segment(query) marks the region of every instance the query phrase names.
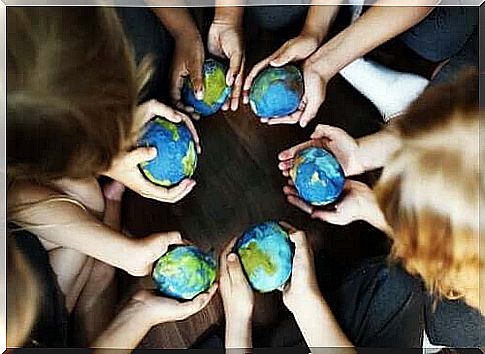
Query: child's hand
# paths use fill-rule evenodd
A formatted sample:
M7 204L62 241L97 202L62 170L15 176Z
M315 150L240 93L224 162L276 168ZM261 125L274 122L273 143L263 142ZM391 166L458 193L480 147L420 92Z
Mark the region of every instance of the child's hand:
M175 232L158 233L145 237L141 239L133 240L134 244L134 248L131 250L127 250L126 258L126 265L122 268L130 274L134 276L145 276L150 274L154 262L158 260L162 255L166 253L169 245L185 244L179 232L173 231Z
M185 106L181 100L181 93L185 78L190 78L194 91L196 97L201 101L204 96L203 71L203 65L205 56L203 43L199 33L190 34L186 33L183 38L175 39L175 47L170 72L171 79L170 82L171 86L170 91L170 95L177 108L183 110L191 115L196 121L200 118L199 114L195 113L193 107Z
M293 259L292 275L290 280L282 291L283 295L283 301L286 307L293 313L297 313L306 306L308 300L318 299L322 298L318 285L315 273L314 264L313 253L304 232L296 230L289 225L283 224L289 231L290 240L295 244L295 251Z
M239 258L236 254L231 252L237 239L233 238L220 256L220 291L223 303L226 318L226 322L242 322L251 320L254 306L254 293L244 274Z
M282 152L278 156L280 162L278 166L284 176L289 177L289 171L292 167L295 156L301 151L309 147L320 147L329 151L334 155L341 165L344 171L346 176L358 175L364 172L363 162L362 161L360 147L357 141L342 129L327 125L319 124L311 136L311 140L293 147Z
M217 288L217 282L206 292L200 294L191 301L180 302L176 300L157 295L147 290L142 290L136 293L132 299L132 306L139 307L140 317L147 322L149 326L153 326L162 323L184 320L205 308L216 292Z
M274 53L254 66L248 75L244 83L244 88L243 95L245 104L249 103L249 91L253 81L259 73L265 68L270 65L274 67L279 67L287 64L305 59L313 53L318 48L319 42L317 37L312 35L309 33L303 33L298 36L286 42ZM262 122L269 123L273 121L273 119L263 119Z
M232 111L237 110L243 81L244 65L245 60L243 43L242 26L234 23L224 22L215 20L212 24L209 31L207 43L208 49L210 53L216 56L229 59L229 68L226 77L226 84L232 87L231 95L221 108L226 111L230 107Z
M174 203L182 199L192 190L196 183L193 179L185 179L176 186L171 188L167 188L155 185L144 178L139 170L138 166L140 163L148 161L156 157L157 152L155 148L151 147L141 147L129 152L125 152L113 160L109 169L103 174L123 184L144 197L168 203ZM198 154L201 152L200 141L196 130L191 120L184 114L175 110L168 106L155 100L151 100L137 107L135 115L134 132L134 136L138 139L146 123L155 116L161 116L175 123L184 122L192 134Z

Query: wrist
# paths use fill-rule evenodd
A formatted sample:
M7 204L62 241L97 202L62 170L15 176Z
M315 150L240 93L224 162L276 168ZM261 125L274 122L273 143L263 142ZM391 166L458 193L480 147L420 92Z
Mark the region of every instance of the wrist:
M307 24L305 24L305 25L300 33L300 36L305 37L310 37L316 40L316 47L320 46L325 38L326 38L327 32L321 29L315 28L314 26Z
M243 23L243 15L244 7L233 6L235 7L217 7L215 13L213 23L214 24L230 26L237 28L241 28Z
M326 302L320 292L316 293L314 290L312 293L306 295L297 301L293 302L288 308L298 322L299 321L308 318L313 318L316 312L320 310L324 306L326 306Z

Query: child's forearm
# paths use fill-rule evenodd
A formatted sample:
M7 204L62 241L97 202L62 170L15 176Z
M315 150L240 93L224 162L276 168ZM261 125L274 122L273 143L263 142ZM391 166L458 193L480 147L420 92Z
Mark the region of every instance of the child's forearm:
M251 318L240 318L236 319L229 316L229 318L226 318L225 341L226 353L231 354L244 353L248 353L248 350L252 348L252 337Z
M179 39L188 40L191 38L196 37L200 38L200 34L196 25L190 13L187 8L183 7L171 8L164 7L160 8L152 8L152 10L166 28L175 39ZM151 2L147 1L149 3Z
M303 33L309 34L316 37L320 45L327 36L331 26L337 16L340 5L313 5L319 3L319 1L312 0L312 5L314 6L309 6L309 8L305 22L303 27L302 32ZM340 1L337 1L338 4Z
M303 300L299 309L292 309L293 314L300 329L309 348L321 348L330 347L339 348L337 353L355 353L355 349L342 330L336 321L330 309L322 297L316 297Z
M419 6L400 7L394 6L378 6L375 4L355 22L330 40L309 58L309 60L316 70L320 72L323 76L329 79L354 60L367 53L383 43L405 31L418 23L427 16L433 7ZM392 2L399 5L398 1L388 1L387 3ZM415 1L418 6L420 1Z
M217 23L221 23L230 24L237 26L242 26L243 19L244 9L243 5L245 1L243 0L216 0L215 5L216 5L214 18L213 22Z
M129 260L133 258L133 253L139 245L135 241L109 228L70 198L68 198L45 187L28 183L18 183L9 190L8 204L10 213L10 219L27 230L35 234L42 239L61 247L73 249L100 260L113 266L128 270Z
M132 351L139 343L150 329L152 324L147 323L142 309L143 305L139 303L131 303L118 314L109 326L92 345L92 347L97 349L93 353L100 354L113 352L114 348L116 353L131 353Z
M370 171L379 168L384 167L394 153L396 153L401 146L401 138L397 133L388 128L381 131L380 132L363 137L357 140L359 147L358 155L358 160L361 161L364 171Z

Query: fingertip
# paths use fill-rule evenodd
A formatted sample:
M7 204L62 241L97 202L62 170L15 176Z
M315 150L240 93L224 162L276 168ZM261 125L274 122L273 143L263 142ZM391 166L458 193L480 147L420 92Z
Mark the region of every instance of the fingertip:
M227 257L228 262L231 262L232 263L236 261L237 259L237 257L235 253L230 253Z

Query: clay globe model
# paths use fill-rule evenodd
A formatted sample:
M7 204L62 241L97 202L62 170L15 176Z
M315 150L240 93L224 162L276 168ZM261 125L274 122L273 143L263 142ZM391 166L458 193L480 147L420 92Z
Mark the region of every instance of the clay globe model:
M197 163L197 155L194 142L190 130L183 124L175 124L161 117L157 117L146 124L144 135L138 142L138 146L156 147L157 151L157 156L152 160L140 164L139 166L142 173L147 179L155 184L166 187L174 185L180 182L184 178L193 176Z
M217 265L213 257L205 253L195 246L189 245L177 246L163 255L156 263L153 270L152 277L158 289L163 295L182 300L191 300L199 294L208 290L215 281Z
M245 231L243 235L236 241L235 250L241 259L242 266L252 288L262 293L270 292L283 286L288 280L291 274L294 249L293 244L289 238L288 234L277 222L266 222L252 227Z
M251 108L258 117L265 118L272 118L290 115L298 109L304 90L303 77L300 69L293 65L288 65L281 67L270 67L261 72L256 78L250 89L249 100Z
M213 59L208 59L204 62L203 69L203 74L204 96L202 100L198 100L195 96L192 84L189 78L185 79L182 89L182 99L185 105L193 107L196 112L203 116L209 116L216 113L222 106L231 92L231 88L226 85L227 66Z
M331 153L324 149L315 147L310 147L300 152L295 158L293 166L290 171L290 175L301 198L313 205L320 206L329 204L337 200L342 192L345 182L345 175L343 170L339 163Z

